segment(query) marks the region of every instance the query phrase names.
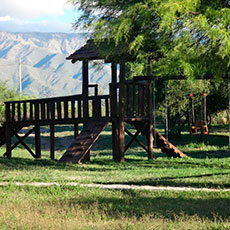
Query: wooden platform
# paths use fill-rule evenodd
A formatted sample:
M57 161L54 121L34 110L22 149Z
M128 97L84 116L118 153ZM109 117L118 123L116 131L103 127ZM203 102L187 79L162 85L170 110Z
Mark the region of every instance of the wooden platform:
M89 151L92 147L105 127L107 126L109 122L109 118L102 118L98 119L90 119L85 125L83 129L66 151L59 161L61 162L65 162L80 163L80 162Z

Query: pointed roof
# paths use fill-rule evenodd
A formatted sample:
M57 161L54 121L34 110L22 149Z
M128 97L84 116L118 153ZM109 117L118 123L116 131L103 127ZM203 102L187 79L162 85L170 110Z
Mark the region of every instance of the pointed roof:
M132 56L127 50L127 46L126 44L122 44L116 45L114 41L109 40L111 41L105 40L97 44L91 39L89 39L85 45L66 58L67 60L71 60L72 63L83 60L95 60L104 59L106 63L107 62L113 62L113 61L118 63L124 61L131 60L135 59L135 55Z

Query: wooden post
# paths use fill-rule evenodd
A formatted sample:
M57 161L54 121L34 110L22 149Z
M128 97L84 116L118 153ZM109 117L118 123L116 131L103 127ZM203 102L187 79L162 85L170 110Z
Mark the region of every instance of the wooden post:
M149 81L148 88L148 115L149 119L148 126L149 124L148 130L149 134L148 132L148 159L151 160L156 157L154 157L153 145L154 141L153 132L153 121L152 104L152 85L151 81Z
M10 118L10 105L11 104L7 103L5 105L5 115L6 119L5 128L6 144L6 155L9 159L10 158L12 157L11 144L11 128L9 124Z
M78 123L76 124L75 122L74 127L74 136L75 140L78 135Z
M125 126L124 122L125 114L124 92L125 80L125 62L121 62L120 65L119 86L119 119L118 123L119 133L119 158L119 162L123 162L124 161L125 143Z
M55 135L54 128L54 124L51 124L50 127L50 157L53 161L55 158Z
M113 85L112 85L110 89L110 98L111 108L112 126L112 150L113 160L119 160L119 150L118 146L119 142L118 138L119 136L118 122L117 115L117 88ZM112 80L112 84L115 84L117 83L117 65L116 63L112 63L111 66L111 72Z
M89 118L89 110L88 93L89 75L89 69L88 60L83 60L83 64L82 68L83 72L82 73L82 86L83 104L83 113L84 125L85 125ZM84 160L89 161L90 159L90 151L85 155Z
M35 158L41 158L41 147L40 132L40 127L39 125L35 125Z
M154 137L153 128L153 97L152 99L153 91L153 85L151 81L152 80L148 81L148 106L147 104L148 111L148 115L149 121L148 126L149 124L148 130L149 134L148 135L148 159L151 160L154 158L156 158L154 155L153 146L154 148L154 141L157 141L153 139L157 137ZM148 73L151 77L152 73L152 62L149 58L148 63L149 61L149 68ZM155 83L154 86L155 88ZM155 101L155 98L154 99Z
M88 95L88 87L89 75L88 64L88 60L83 60L83 64L82 71L83 69L82 76L82 87L83 103L83 118L87 120L88 120L89 116L89 112Z

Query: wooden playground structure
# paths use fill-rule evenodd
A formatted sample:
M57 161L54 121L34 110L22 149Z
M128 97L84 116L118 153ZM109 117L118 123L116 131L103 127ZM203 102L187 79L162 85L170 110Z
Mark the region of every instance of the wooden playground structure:
M6 157L12 157L12 151L18 144L22 144L30 153L35 158L41 158L40 126L50 126L50 158L55 160L55 125L66 124L74 125L74 138L73 142L59 160L61 162L69 162L78 163L82 160L90 160L90 149L96 141L103 130L109 123L112 123L112 141L113 159L119 162L125 161L125 153L134 141L138 143L147 153L149 159L155 159L154 150L155 147L160 148L162 152L167 154L168 157L185 157L185 155L156 130L153 124L154 119L153 112L153 84L152 77L137 77L127 81L125 79L125 59L119 63L101 56L98 51L86 44L85 46L66 58L74 63L77 61L82 61L82 94L69 96L30 100L12 101L5 102L6 114L6 120L1 130L0 134L1 144L6 143ZM108 95L98 95L98 86L95 84L89 84L89 61L103 59L111 64L111 81ZM35 154L23 140L34 132L35 134ZM19 136L18 132L25 127L30 128L24 136ZM141 134L147 138L147 145L145 145L137 138ZM130 141L125 144L125 133L131 137ZM132 125L136 130L135 134L131 133L128 129ZM12 145L12 136L16 136L18 141ZM94 95L89 95L89 88L94 88ZM83 124L83 130L79 133L78 124ZM120 67L118 75L117 63Z

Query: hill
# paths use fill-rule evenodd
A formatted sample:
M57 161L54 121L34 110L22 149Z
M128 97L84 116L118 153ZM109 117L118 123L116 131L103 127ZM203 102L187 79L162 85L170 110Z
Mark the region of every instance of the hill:
M32 95L38 97L70 95L74 94L81 93L81 74L82 70L81 61L73 65L70 61L66 61L66 57L82 46L85 42L85 34L46 33L18 33L0 32L0 79L3 81L7 81L7 85L11 88L19 89L18 72L18 61L21 57L22 79L22 85L23 95ZM103 65L103 68L95 68L91 62L90 73L90 82L99 84L101 90L110 82L110 69L109 65Z

